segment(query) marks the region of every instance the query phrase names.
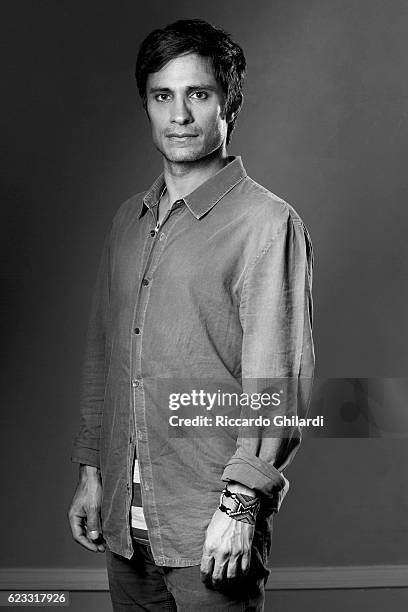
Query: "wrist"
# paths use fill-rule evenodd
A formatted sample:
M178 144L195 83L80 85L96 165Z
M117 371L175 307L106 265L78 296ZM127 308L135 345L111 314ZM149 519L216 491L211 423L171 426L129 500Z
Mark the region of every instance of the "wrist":
M100 481L100 471L97 467L84 464L80 464L79 473L80 480L95 480Z
M220 496L220 504L217 508L234 520L255 525L258 513L260 509L260 499L256 496L248 495L238 492L232 492L227 485L223 490Z

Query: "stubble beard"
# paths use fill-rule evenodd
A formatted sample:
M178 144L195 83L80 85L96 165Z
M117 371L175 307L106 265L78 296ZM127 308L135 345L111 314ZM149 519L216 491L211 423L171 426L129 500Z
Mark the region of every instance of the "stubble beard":
M167 148L160 142L155 144L156 148L169 163L187 163L196 162L207 157L211 157L222 145L221 139L215 137L211 143L207 141L206 146L203 146L196 149L193 146L190 150L186 148L181 148L173 150L171 147Z

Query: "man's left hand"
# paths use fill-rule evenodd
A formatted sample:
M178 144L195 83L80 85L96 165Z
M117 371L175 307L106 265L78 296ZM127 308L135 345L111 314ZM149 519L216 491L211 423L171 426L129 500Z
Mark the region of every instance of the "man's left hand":
M215 588L219 588L228 581L241 577L249 571L251 556L252 543L255 527L250 524L230 518L227 514L217 509L214 514L207 529L200 569L201 573L201 580L205 583L211 585Z

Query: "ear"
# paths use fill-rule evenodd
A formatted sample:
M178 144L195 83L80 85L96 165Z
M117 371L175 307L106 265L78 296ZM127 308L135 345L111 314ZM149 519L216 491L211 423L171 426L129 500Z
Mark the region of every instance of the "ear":
M228 123L234 120L238 115L243 105L244 101L244 97L242 93L240 93L239 100L237 100L237 103L234 109L230 114L228 119Z
M147 105L147 101L143 101L143 108L150 123L150 118Z

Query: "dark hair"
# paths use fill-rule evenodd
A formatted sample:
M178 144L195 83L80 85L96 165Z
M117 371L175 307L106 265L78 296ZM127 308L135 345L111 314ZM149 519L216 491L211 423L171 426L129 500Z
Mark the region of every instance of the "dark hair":
M224 109L225 117L237 111L242 103L242 88L245 72L246 62L242 48L232 40L229 34L221 28L215 27L203 20L194 19L190 20L180 20L167 26L163 29L157 29L151 32L142 42L138 52L135 75L139 92L145 109L147 105L146 86L147 78L150 73L158 71L171 60L188 53L196 53L211 60L215 77L224 91L226 98ZM228 123L227 141L228 145L235 124L236 116Z

